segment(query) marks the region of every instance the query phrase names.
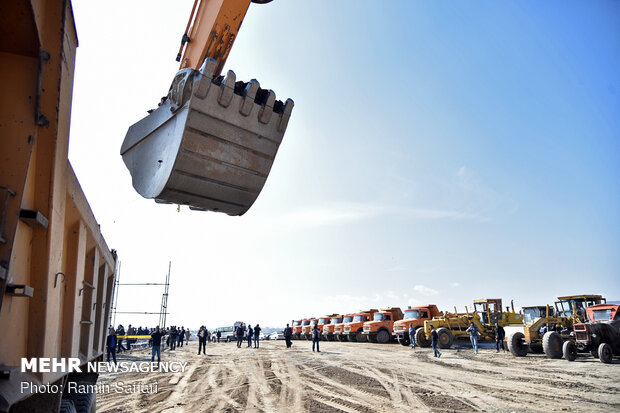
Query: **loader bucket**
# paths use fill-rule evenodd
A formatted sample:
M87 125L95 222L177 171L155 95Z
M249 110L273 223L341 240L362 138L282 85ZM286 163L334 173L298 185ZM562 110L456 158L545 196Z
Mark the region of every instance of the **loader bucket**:
M212 75L217 62L209 58L200 70L184 69L177 73L168 94L157 109L129 128L121 148L121 155L131 174L133 186L140 195L160 202L188 205L193 209L223 212L229 215L243 215L255 201L264 185L287 126L294 103L290 98L284 103L275 100L274 91L262 89L256 79L246 83L236 81L234 72L229 71L225 77Z

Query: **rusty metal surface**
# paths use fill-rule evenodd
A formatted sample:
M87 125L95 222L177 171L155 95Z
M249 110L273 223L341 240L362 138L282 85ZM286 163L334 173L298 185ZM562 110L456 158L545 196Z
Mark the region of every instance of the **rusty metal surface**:
M285 132L294 103L290 98L284 103L276 100L273 91L261 89L257 81L237 82L234 73L230 70L226 77L214 76L215 61L210 58L199 72L187 68L178 73L164 102L148 116L130 127L121 148L121 155L132 176L133 186L143 197L185 205L200 209L222 212L232 215L242 215L251 207L264 185Z

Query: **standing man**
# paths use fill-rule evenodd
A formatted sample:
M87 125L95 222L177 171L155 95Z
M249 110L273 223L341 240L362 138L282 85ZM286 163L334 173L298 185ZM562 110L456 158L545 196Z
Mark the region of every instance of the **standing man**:
M495 326L496 351L497 352L499 352L500 345L503 351L504 352L506 351L505 348L504 344L505 332L504 328L497 323L496 321Z
M260 333L261 329L258 323L254 328L254 348L259 348Z
M177 331L176 326L172 326L170 332L170 350L174 350L176 349L177 337Z
M199 345L198 355L202 354L201 353L201 348L202 350L204 355L206 355L206 342L208 338L208 333L205 327L206 326L201 326L201 327L198 333Z
M466 330L470 335L470 340L472 344L474 351L475 354L478 354L478 337L479 333L478 328L474 325L473 321L471 324L470 322L470 327Z
M188 329L190 328L186 329L185 334L185 340L187 344L189 341L190 335L191 337L190 329ZM206 328L205 326L205 330L206 332Z
M129 323L127 331L127 335L131 336L136 335L136 329L130 324ZM131 343L132 345L135 341L135 339L131 338L129 338L126 340L127 344L127 350L129 351L131 348Z
M431 325L431 332L432 346L434 353L434 357L438 357L438 359L441 355L441 354L437 348L438 342L438 335L435 329Z
M284 335L286 343L286 347L289 348L290 348L292 344L291 341L292 334L292 330L288 323L287 323L286 327L284 330Z
M316 352L320 352L319 348L319 344L321 333L321 332L318 327L318 322L314 324L312 331L312 347L313 353L315 350L315 343L316 345Z
M216 334L218 344L220 341L221 335L221 331L218 330Z
M125 330L122 324L119 324L119 325L116 331L117 336L118 340L117 347L117 352L126 351L127 349L122 345L123 338L118 338L118 336L125 336Z
M185 330L183 326L182 325L181 329L178 334L178 345L179 347L183 347L183 343L185 334Z
M155 329L151 335L152 345L152 357L151 362L155 362L154 361L155 354L157 354L157 360L158 364L160 362L161 354L161 339L164 334L164 333L160 331L160 328L158 324Z
M412 324L410 325L408 333L409 333L409 336L412 349L415 349L416 347L415 334L416 331Z
M116 355L117 336L113 327L110 327L109 331L109 335L108 335L106 340L107 356L107 361L109 364L110 360L110 356L111 354L114 361L117 364Z
M247 332L248 347L250 347L252 346L252 342L253 330L251 326L252 325L248 325L248 334Z
M240 348L243 340L245 330L243 324L239 324L239 325L236 330L237 338L237 347Z

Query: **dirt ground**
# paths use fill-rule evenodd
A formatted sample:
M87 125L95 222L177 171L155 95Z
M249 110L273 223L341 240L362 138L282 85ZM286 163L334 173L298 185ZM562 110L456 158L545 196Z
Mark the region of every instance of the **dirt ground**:
M197 355L197 342L173 351L163 351L162 361L188 361L187 373L108 373L100 376L100 383L125 382L158 383L158 394L97 394L97 411L108 412L341 412L460 412L483 411L518 412L601 412L620 411L620 361L606 366L590 356L571 363L564 360L549 360L539 354L517 359L506 353L496 354L495 349L483 349L475 356L470 348L443 350L441 358L434 358L431 349L411 349L395 344L321 342L321 353L313 353L309 341L293 341L293 349L286 349L283 341L264 341L259 349L237 348L234 343L208 344L207 355ZM119 360L150 361L149 350L136 350L128 356L119 355Z

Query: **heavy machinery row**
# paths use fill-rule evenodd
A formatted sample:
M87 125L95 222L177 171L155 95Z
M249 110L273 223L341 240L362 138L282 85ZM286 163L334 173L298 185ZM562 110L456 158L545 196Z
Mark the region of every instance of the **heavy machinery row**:
M311 339L313 329L316 324L324 340L337 341L387 343L396 341L405 346L410 345L409 328L414 327L416 346L430 347L431 327L438 333L438 347L445 349L452 347L458 340L469 339L468 327L473 323L477 328L482 340L495 340L495 323L505 328L507 348L514 356L523 357L530 353L544 353L547 357L557 359L563 356L570 361L575 360L579 353L590 353L605 363L610 363L613 358L620 356L620 306L606 303L606 299L599 295L574 295L561 297L552 305L524 307L517 313L512 303L503 310L501 299L475 299L472 312L465 306L465 312L459 313L455 307L454 312L440 311L436 305L410 306L403 312L399 307L363 310L347 314L332 314L324 316L292 320L293 339Z

